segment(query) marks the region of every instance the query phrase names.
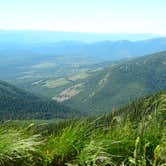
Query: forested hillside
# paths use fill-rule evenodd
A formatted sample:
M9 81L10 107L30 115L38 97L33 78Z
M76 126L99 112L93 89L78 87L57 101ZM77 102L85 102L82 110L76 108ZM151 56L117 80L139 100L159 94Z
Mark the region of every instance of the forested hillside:
M84 85L84 87L81 92L69 100L64 103L68 104L74 108L80 109L89 113L99 112L98 113L108 112L115 108L119 107L126 103L130 102L139 97L166 89L166 52L160 52L140 58L135 59L112 66L103 70L98 71L88 78Z
M0 120L17 119L41 119L60 118L70 118L78 113L67 107L57 103L57 102L42 98L35 96L34 95L19 89L14 86L2 81L0 81Z

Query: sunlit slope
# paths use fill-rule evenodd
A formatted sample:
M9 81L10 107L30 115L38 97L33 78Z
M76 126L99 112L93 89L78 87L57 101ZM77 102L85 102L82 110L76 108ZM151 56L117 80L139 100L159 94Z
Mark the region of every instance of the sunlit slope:
M87 80L82 91L78 94L65 103L75 108L78 108L89 113L96 112L106 112L111 111L112 108L120 107L121 105L133 100L138 97L153 93L158 91L166 89L166 52L162 52L154 54L140 58L139 58L118 64L106 69L97 72L91 77Z

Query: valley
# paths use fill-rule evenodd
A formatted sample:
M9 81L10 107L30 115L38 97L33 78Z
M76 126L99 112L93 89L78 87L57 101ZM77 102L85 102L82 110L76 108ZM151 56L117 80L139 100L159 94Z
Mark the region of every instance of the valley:
M0 0L0 166L166 166L166 20L166 0Z
M21 44L20 38L16 43L8 42L12 40L12 34L8 41L4 42L1 41L0 55L0 80L4 80L20 88L44 97L55 99L61 102L65 102L70 99L69 104L70 105L74 103L74 96L78 96L80 93L80 100L84 101L83 97L90 99L88 96L93 96L100 91L101 87L105 85L104 77L108 77L110 71L105 70L111 70L112 66L126 62L135 58L144 56L153 53L166 50L165 44L166 40L165 38L158 38L135 41L124 40L114 41L97 41L92 43L88 43L75 41L70 41L52 42L48 43L39 41L32 43L27 41ZM116 103L111 108L117 106L116 102L123 103L119 97L115 96L111 104ZM135 81L136 82L129 86L135 88L138 90L140 85L143 88L143 84L141 85ZM116 82L109 82L112 84L118 84ZM92 80L96 78L96 83ZM123 90L127 90L127 86ZM89 91L87 95L85 91ZM137 95L141 97L141 93ZM102 107L98 109L102 109L106 110ZM3 33L0 34L3 38ZM125 100L129 102L129 99ZM126 70L128 70L126 65Z
M4 43L0 43L0 153L0 166L68 166L165 166L166 162L166 91L166 38L157 38L138 41L119 40L117 41L103 41L91 43L67 41L51 43Z

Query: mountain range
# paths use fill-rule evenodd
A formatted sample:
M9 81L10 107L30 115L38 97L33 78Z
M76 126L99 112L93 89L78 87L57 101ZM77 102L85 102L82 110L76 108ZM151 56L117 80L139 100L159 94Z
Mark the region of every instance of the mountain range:
M0 80L4 80L36 95L48 97L48 101L41 101L41 99L35 99L35 101L46 102L52 102L61 106L62 103L75 110L75 109L90 114L108 112L115 108L120 107L124 104L142 96L166 89L166 77L165 73L166 69L166 42L166 38L156 38L137 41L122 40L114 41L97 41L90 43L79 41L63 41L59 42L48 40L36 42L24 41L21 42L21 37L24 33L34 35L30 32L17 32L0 31L0 37L2 34L2 40L0 42ZM42 35L41 33L34 33L36 37ZM12 38L19 39L14 44ZM52 114L48 114L48 118L51 118ZM33 103L31 100L29 106ZM51 98L55 101L50 101ZM30 116L29 114L24 117ZM56 102L62 102L60 104Z

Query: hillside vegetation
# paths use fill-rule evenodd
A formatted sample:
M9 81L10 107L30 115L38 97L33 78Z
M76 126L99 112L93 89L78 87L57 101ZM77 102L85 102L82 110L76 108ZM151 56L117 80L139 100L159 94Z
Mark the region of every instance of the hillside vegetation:
M5 122L1 124L0 131L0 165L9 166L13 165L27 166L39 165L44 166L62 166L66 165L71 166L147 166L166 166L166 92L161 92L138 100L122 108L104 116L88 118L88 119L73 120L61 122L57 124L41 124L37 125L31 124L24 126L10 122Z
M75 108L79 109L88 113L95 113L93 112L99 113L108 112L115 108L119 107L139 97L143 96L166 89L166 52L161 52L150 55L117 64L105 69L95 72L92 76L87 79L84 85L84 89L79 93L66 102L66 104Z
M19 89L14 86L2 81L0 81L0 120L19 119L41 119L66 118L70 118L78 113L75 111L54 101L53 101L35 96L32 94Z

